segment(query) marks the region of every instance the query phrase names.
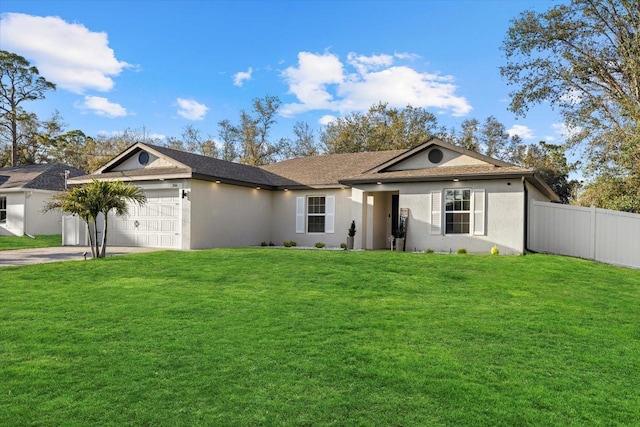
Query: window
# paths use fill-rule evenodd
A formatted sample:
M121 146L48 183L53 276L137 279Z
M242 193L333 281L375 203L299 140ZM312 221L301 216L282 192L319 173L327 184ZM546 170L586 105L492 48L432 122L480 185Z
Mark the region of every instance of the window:
M470 234L471 197L471 190L467 189L450 189L445 191L445 234Z
M6 223L7 211L7 201L6 196L0 196L0 223Z
M301 196L296 198L296 206L295 229L296 233L300 234L309 233L323 233L330 234L334 233L335 201L335 196Z
M307 233L325 233L325 223L326 201L324 196L315 196L313 197L308 197L307 202Z

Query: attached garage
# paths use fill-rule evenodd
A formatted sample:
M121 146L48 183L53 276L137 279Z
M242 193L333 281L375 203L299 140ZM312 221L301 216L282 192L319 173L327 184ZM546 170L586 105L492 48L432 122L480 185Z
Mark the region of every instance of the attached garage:
M109 221L109 244L113 246L134 246L168 248L180 249L181 243L181 203L180 190L175 188L144 191L148 202L143 206L132 205L129 209L129 215L120 217L110 214Z

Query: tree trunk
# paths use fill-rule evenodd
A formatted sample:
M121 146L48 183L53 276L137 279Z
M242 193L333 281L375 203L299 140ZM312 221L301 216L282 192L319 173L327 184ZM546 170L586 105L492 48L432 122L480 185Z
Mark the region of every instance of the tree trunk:
M97 217L94 221L94 232L95 236L94 241L94 246L95 258L99 258L100 256L100 254L98 238Z
M103 231L102 242L100 250L99 255L100 258L104 258L106 255L107 238L108 224L108 219L107 221L108 214L104 214L104 226Z
M87 229L89 241L89 246L90 244L91 250L92 258L96 258L96 252L94 244L94 237L91 230L90 223L87 219L86 221L87 225ZM96 225L94 221L94 229Z
M12 138L11 161L11 166L18 166L18 150L17 127L17 120L15 112L15 108L14 111L11 115L11 128Z

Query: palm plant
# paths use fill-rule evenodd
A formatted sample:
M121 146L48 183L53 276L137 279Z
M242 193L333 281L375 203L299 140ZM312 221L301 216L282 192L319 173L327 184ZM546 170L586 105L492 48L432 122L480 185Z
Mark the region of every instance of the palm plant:
M117 216L127 215L130 202L140 205L146 204L146 198L139 188L121 181L99 181L95 179L84 185L56 195L45 205L44 210L58 209L77 215L87 223L90 244L93 258L101 258L106 256L108 224L108 215L113 210ZM98 235L97 218L101 212L104 217L104 226L101 243L98 242Z

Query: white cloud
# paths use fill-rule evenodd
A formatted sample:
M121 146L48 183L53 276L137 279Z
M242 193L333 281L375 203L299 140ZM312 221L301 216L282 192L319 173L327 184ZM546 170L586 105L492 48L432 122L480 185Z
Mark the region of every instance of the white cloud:
M345 77L343 71L343 65L336 55L326 53L321 55L301 51L298 55L298 67L288 67L282 74L285 80L289 85L289 92L295 95L301 102L297 104L288 104L283 106L282 111L285 115L318 109L339 110L339 104L333 101L333 96L327 91L327 85L344 83Z
M176 100L178 107L178 115L184 118L192 120L203 120L206 113L209 109L207 106L194 100L179 98Z
M319 54L299 52L297 66L288 67L281 75L289 86L289 93L294 94L300 102L283 105L281 112L285 115L292 115L312 110L328 110L343 113L353 111L364 111L377 102L387 102L391 107L402 108L409 104L414 107L433 108L458 116L464 116L473 109L465 98L457 95L453 76L419 72L407 66L394 64L397 59L416 58L412 54L378 55L366 56L350 53L345 64L336 55L329 53ZM353 72L346 70L347 65Z
M105 116L113 118L127 116L127 110L120 105L119 104L110 102L107 98L95 96L85 96L83 103L77 102L75 104L76 108L89 110L98 115Z
M419 55L406 52L396 52L395 54L394 52L394 57L399 59L406 60L413 60L418 59L421 57Z
M327 125L337 119L336 118L336 117L332 115L323 115L318 121L318 123L324 126L326 126Z
M520 125L514 125L509 129L508 128L507 132L510 137L516 135L525 140L529 140L535 138L534 134L532 128L531 130L528 126Z
M252 76L252 71L254 70L250 67L246 72L239 72L234 75L234 83L232 83L236 86L242 86L245 80L246 81L251 80Z
M354 53L349 53L347 57L347 62L355 68L361 76L372 70L376 70L382 68L387 67L392 65L394 60L393 56L387 55L375 55L369 56L357 55Z
M6 13L1 15L0 36L2 43L2 49L17 53L33 62L43 76L60 87L75 93L82 93L87 90L110 91L114 85L112 77L119 75L130 64L117 60L112 49L108 45L107 33L101 32L92 32L81 24L69 23L56 16L41 17L18 13Z

